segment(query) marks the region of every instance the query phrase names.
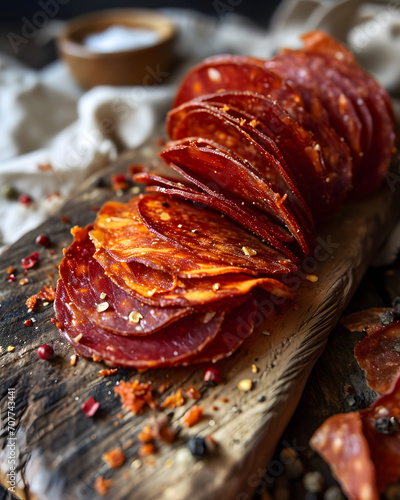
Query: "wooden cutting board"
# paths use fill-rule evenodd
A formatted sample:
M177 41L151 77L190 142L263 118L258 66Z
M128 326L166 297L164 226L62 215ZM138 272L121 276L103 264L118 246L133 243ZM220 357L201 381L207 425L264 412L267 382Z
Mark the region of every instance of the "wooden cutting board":
M26 298L35 293L48 281L55 285L63 248L71 243L70 228L77 224L82 226L94 220L96 207L110 199L125 201L133 194L129 191L118 196L102 181L109 182L109 174L124 171L130 163L154 163L156 149L152 142L134 152L128 152L103 172L88 180L57 216L52 217L37 229L26 235L0 257L0 343L2 347L0 364L2 428L0 436L1 481L7 489L8 455L7 440L10 436L6 424L9 389L14 389L16 430L15 437L20 496L45 500L97 498L94 488L95 478L100 475L114 480L107 499L225 499L249 500L284 429L295 409L311 369L324 348L328 335L351 297L371 260L400 214L400 195L384 185L381 190L361 203L347 205L319 234L317 252L305 261L292 284L298 290L295 302L274 308L271 301L263 306L272 311L265 323L237 353L219 365L224 381L216 387L203 387L204 366L157 370L140 374L122 369L107 379L97 375L103 364L79 359L76 366L70 366L71 349L61 341L57 330L49 320L54 314L52 305L43 306L29 314L25 305ZM136 379L152 382L154 388L168 381L171 385L161 399L181 388L192 385L202 391L203 420L190 429L182 428L177 441L171 445L160 445L152 465L138 460L139 443L136 436L143 428L152 412L136 416L124 410L113 389L117 381ZM182 452L190 435L213 436L218 445L217 450L201 460L188 461ZM122 445L126 458L126 464L114 472L101 460L102 453ZM28 272L29 284L21 286L21 259L38 249L40 254L40 263ZM91 395L102 404L94 419L87 419L79 407ZM54 360L46 362L39 359L35 350L43 343L53 344L56 356ZM175 428L182 427L182 415L196 402L187 399L185 405L174 410L171 423ZM34 244L35 237L41 233L49 234L52 242L51 252ZM246 393L238 390L238 381L248 378L253 380L253 389ZM11 266L17 270L16 282L6 282L6 269ZM32 316L36 320L32 327L23 326L24 321ZM318 275L318 282L307 281L307 275ZM15 346L14 352L8 352L7 346ZM252 365L256 365L258 372L253 372Z

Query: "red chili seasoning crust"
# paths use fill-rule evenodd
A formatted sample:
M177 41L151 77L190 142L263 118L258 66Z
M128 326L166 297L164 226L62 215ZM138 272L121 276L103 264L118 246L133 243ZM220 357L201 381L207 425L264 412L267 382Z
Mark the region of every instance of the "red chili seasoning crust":
M125 409L132 411L135 415L141 413L146 407L150 407L152 409L156 409L157 405L152 393L152 387L150 383L141 383L137 380L129 383L121 380L118 385L114 389L115 393L121 397L121 401Z

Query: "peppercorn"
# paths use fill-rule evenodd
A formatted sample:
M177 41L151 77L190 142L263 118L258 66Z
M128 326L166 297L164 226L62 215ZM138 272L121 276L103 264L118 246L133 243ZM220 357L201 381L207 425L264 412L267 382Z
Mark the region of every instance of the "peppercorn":
M5 185L2 190L2 193L5 199L12 200L17 200L19 195L18 192L13 186L9 185Z
M391 434L398 431L399 429L399 425L398 421L394 417L390 418L386 417L379 417L375 422L375 427L380 433L385 434Z
M221 381L222 379L221 374L217 367L211 366L206 370L206 371L203 378L204 381L207 386L213 386L218 385Z
M41 234L37 236L35 240L35 243L42 246L46 248L50 245L50 240L48 236L44 234Z
M45 344L44 344L37 349L37 353L40 359L46 360L50 360L53 356L54 352L52 346Z
M189 440L187 445L189 450L192 454L193 456L198 457L202 457L206 452L206 445L205 438L201 436L196 436L194 437L193 437Z
M381 322L383 326L387 326L394 322L395 320L394 312L388 309L383 312L381 316Z

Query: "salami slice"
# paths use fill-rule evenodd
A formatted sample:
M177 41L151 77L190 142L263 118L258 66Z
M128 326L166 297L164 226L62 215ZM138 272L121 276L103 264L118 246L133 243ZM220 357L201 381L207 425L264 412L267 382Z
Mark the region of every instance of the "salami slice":
M192 99L202 95L211 94L224 90L232 90L245 89L260 94L270 96L281 104L290 114L303 104L301 96L286 81L277 74L266 69L259 61L252 58L241 56L222 55L208 58L191 70L184 78L177 92L174 104L174 108Z
M381 394L389 390L395 379L400 372L400 320L385 327L376 328L357 344L354 351L357 360L361 368L365 371L368 385L374 390Z
M67 251L60 265L60 276L69 298L79 310L95 324L115 334L126 335L149 335L193 311L188 308L169 307L159 308L147 305L115 285L105 274L101 266L93 257L95 249L88 234L92 226L84 228L73 228L74 241ZM103 312L97 308L101 303L107 306Z
M320 428L315 432L310 441L312 448L319 453L330 466L334 475L341 485L347 497L351 500L380 500L376 485L376 477L375 468L371 458L368 443L363 432L363 424L359 413L348 413L335 415L326 420Z
M193 358L190 363L197 363L213 361L214 362L232 355L252 333L254 329L257 310L256 302L253 300L249 300L234 309L231 313L226 316L223 324L221 330L211 344Z
M235 203L231 200L226 199L222 194L214 195L200 192L190 189L177 186L173 187L162 187L163 181L156 180L155 185L147 188L146 191L163 193L169 196L194 202L202 206L211 208L226 215L239 224L271 244L272 247L283 253L288 259L286 265L289 272L298 268L295 264L299 260L284 244L272 236L269 230L271 223L266 216L248 208L244 209L240 203ZM203 189L207 191L205 184Z
M228 299L232 300L247 294L256 287L261 287L267 291L276 295L288 298L293 298L290 289L281 282L275 279L267 277L257 278L242 274L224 274L219 276L199 278L186 278L179 279L175 288L171 291L161 292L155 287L142 293L138 290L132 275L132 271L128 264L116 261L106 252L102 252L100 263L108 277L119 287L145 303L161 307L173 306L184 307L197 307L212 303L220 304Z
M201 101L220 107L225 115L230 115L237 120L249 135L279 160L281 164L285 166L286 173L296 184L312 212L320 218L324 212L333 211L326 208L333 202L331 194L332 187L321 151L321 147L305 129L275 101L269 98L249 92L222 92L222 93L202 97Z
M191 252L175 244L162 239L150 232L141 219L137 210L138 203L143 196L132 199L129 203L123 204L112 202L106 203L98 214L92 231L90 231L90 236L96 248L95 258L99 262L105 252L111 254L114 260L119 261L122 267L126 268L127 272L134 272L137 276L132 276L133 280L145 286L147 281L152 282L163 280L172 283L168 289L172 289L176 283L175 277L192 277L213 276L228 273L243 272L256 275L256 271L223 263L207 261L200 258ZM148 279L145 267L157 271L153 280ZM141 280L139 275L143 275L145 280ZM157 291L160 291L157 284ZM160 270L162 274L157 273Z
M246 119L234 119L224 111L199 102L189 103L170 112L171 124L177 123L175 128L167 126L170 137L175 140L197 137L209 139L222 146L225 150L235 154L238 158L246 160L246 168L258 174L263 181L275 192L282 196L286 193L288 199L287 203L298 218L303 222L303 226L313 228L313 221L310 211L303 198L294 179L290 175L290 171L280 151L272 141L253 127L245 127ZM256 139L251 136L256 135Z
M187 144L171 144L160 154L165 160L171 162L171 166L176 164L184 171L190 170L194 178L200 175L207 180L208 184L213 183L218 185L221 192L228 197L230 192L236 197L250 204L272 217L274 222L278 224L284 222L292 235L297 241L303 253L307 254L311 244L309 231L305 225L301 225L293 213L293 203L289 202L288 191L280 190L274 186L258 171L253 167L254 163L251 159L253 153L249 151L246 163L237 155L230 154L214 146L210 141L212 135L210 131L207 147L198 147L196 140L186 140ZM213 119L213 115L207 110L191 111L186 118L195 113L196 117L192 116L193 120L202 127L209 123L211 132L213 129L210 123ZM220 117L217 122L224 126L230 126L225 122L220 122ZM239 136L236 141L240 142Z
M276 250L264 244L257 238L233 223L216 212L201 208L183 200L173 199L161 194L145 195L138 204L138 211L143 221L151 232L161 238L176 244L194 253L202 259L214 262L221 262L245 269L252 270L257 274L265 274L286 273L290 262Z
M326 58L329 65L339 72L341 77L335 82L350 80L355 88L359 99L363 100L367 104L368 110L372 118L373 130L371 146L368 151L364 151L355 176L353 196L358 198L366 196L380 185L390 165L395 139L395 135L393 127L394 113L388 94L383 87L359 67L353 55L344 47L330 36L320 31L314 31L303 36L304 46L303 51L307 54L317 54ZM364 126L363 133L368 133L368 126ZM360 103L359 110L363 108Z
M57 322L61 334L74 348L79 355L89 358L100 358L108 365L142 369L180 365L188 362L205 348L216 336L220 330L223 323L224 313L212 312L194 314L181 319L170 326L151 335L142 337L132 336L126 337L114 335L91 322L74 304L70 302L61 279L58 283L55 304Z
M371 451L371 456L376 468L376 478L378 490L382 491L389 485L400 478L400 372L388 392L376 400L372 406L360 412L363 424L363 429Z
M285 51L266 63L266 67L270 70L276 72L291 83L301 95L305 104L305 108L319 121L322 117L325 122L330 124L335 130L347 143L351 150L353 161L360 162L362 125L352 103L339 87L325 77L326 66L321 58L315 58L301 51Z

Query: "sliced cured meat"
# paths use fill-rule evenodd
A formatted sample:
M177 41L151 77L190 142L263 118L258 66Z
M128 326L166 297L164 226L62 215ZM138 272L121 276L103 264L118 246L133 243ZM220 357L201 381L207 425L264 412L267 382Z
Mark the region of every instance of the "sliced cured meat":
M388 94L383 87L361 69L352 54L344 47L330 36L320 31L314 31L303 36L304 47L303 51L308 55L313 55L317 54L326 58L330 67L334 68L340 73L341 79L336 79L336 83L350 80L355 88L356 94L364 103L358 103L358 109L361 113L365 103L371 116L373 129L371 146L368 151L364 151L354 179L353 197L363 197L367 195L380 185L390 165L395 139L395 135L393 127L394 113ZM366 122L364 113L364 123L363 134L367 135L370 127Z
M142 300L136 298L119 288L106 276L102 267L93 257L95 249L89 237L90 226L82 228L73 228L74 241L68 249L60 265L60 275L69 298L79 310L95 324L115 334L126 335L149 335L193 311L188 308L169 307L159 308L144 304ZM99 304L106 304L107 308L103 311L98 309Z
M356 346L354 351L357 360L361 368L365 371L368 385L374 390L381 394L389 390L395 379L400 372L400 320L385 327L376 328L371 332L360 342Z
M226 154L235 154L238 159L246 160L246 168L259 175L263 182L281 197L286 193L288 199L287 203L304 224L313 227L313 221L310 211L298 189L294 179L290 175L290 171L280 151L272 141L253 127L245 128L246 119L235 119L221 109L217 109L209 105L198 102L189 103L170 112L171 123L178 123L175 128L167 127L170 137L175 140L197 137L211 140L223 147ZM257 135L256 140L251 135ZM261 200L255 199L256 204Z
M390 98L384 88L368 74L364 72L357 62L353 54L343 45L323 31L315 30L304 34L300 37L304 44L304 49L306 52L319 53L331 58L334 61L339 61L345 64L350 72L351 68L355 68L360 76L366 79L372 95L379 95L385 104L385 107L390 117L394 120L394 112Z
M208 139L198 138L190 138L183 140L169 143L168 147L159 154L165 161L170 162L170 167L181 174L185 179L192 183L195 187L220 200L237 206L239 210L257 213L257 204L261 207L261 203L254 200L259 196L263 196L265 192L265 185L251 170L247 170L247 163L226 149ZM270 220L271 216L264 212L264 217L258 221L268 230L266 237L260 234L265 239L275 245L275 241L289 242L293 241L293 236L285 229ZM237 183L232 182L231 176L237 178ZM250 184L243 181L252 181ZM258 209L259 215L263 213ZM203 150L207 154L201 154ZM232 190L227 189L232 186ZM276 198L280 200L278 194Z
M376 400L372 406L360 412L363 424L363 429L371 451L371 456L376 468L376 478L378 490L382 491L389 485L400 478L400 374L399 374L388 392Z
M214 146L209 140L205 147L201 146L202 138L199 145L196 140L187 140L186 143L171 144L160 154L165 160L171 162L171 166L177 165L183 173L188 171L192 173L193 178L203 178L208 186L217 185L219 189L213 189L222 192L227 198L231 192L237 198L242 199L246 208L246 202L259 210L263 210L268 216L273 217L275 223L285 223L292 235L297 241L303 253L307 254L310 244L310 234L305 235L304 225L300 225L293 213L293 207L288 198L287 191L281 189L281 192L252 167L254 163L250 161L245 162L237 156ZM200 124L201 119L199 116L194 120ZM210 117L210 113L206 111L206 120ZM201 110L194 113L201 113Z
M333 127L340 137L344 138L352 151L353 161L360 162L362 126L359 118L350 99L332 82L325 75L326 66L322 58L313 57L301 51L285 51L269 61L265 62L266 67L289 81L301 95L305 104L305 109L309 112L318 120L322 119Z
M254 271L258 274L271 274L287 272L289 261L276 250L264 244L256 237L233 223L216 212L197 207L192 203L177 199L170 198L162 194L145 195L139 202L138 211L143 221L151 232L163 239L179 245L193 252L202 259L213 262L223 262L232 266L240 267Z
M110 253L114 260L119 261L127 271L135 274L131 277L132 285L139 284L146 286L147 281L154 281L165 282L171 290L176 284L176 277L192 277L213 276L226 273L243 272L254 275L255 271L222 263L212 262L203 260L191 252L182 248L177 244L165 241L149 231L138 214L137 207L142 195L125 204L110 202L106 203L100 211L95 221L94 228L89 234L97 250L94 256L101 264L100 259L104 258L104 253ZM147 275L146 267L162 273L154 272L154 279L150 280Z
M335 415L326 420L320 428L315 432L310 441L312 448L319 453L330 466L334 475L341 485L347 497L352 500L380 500L376 485L376 477L375 468L371 458L369 446L363 432L363 424L359 413L348 413Z
M262 146L279 160L282 165L286 165L285 169L288 176L295 182L312 212L320 217L327 209L333 201L331 195L332 187L321 151L321 147L305 129L275 101L267 97L248 92L231 91L200 98L200 100L221 108L225 115L232 115L247 132Z
M176 107L192 99L203 95L215 93L224 90L237 90L244 89L270 97L276 100L290 113L303 104L300 96L288 83L277 74L266 69L258 60L243 56L222 55L208 58L191 70L184 78L176 94L174 105Z
M132 336L126 337L114 335L91 322L69 299L62 281L60 280L57 287L55 306L58 325L61 334L75 349L81 356L89 358L101 358L107 365L114 366L132 367L142 369L179 365L188 362L205 348L216 336L220 330L223 323L224 313L210 312L194 314L181 319L170 326L151 335L142 337ZM80 338L78 342L74 340L79 334Z
M256 301L249 300L236 308L226 316L222 327L216 338L202 351L191 360L191 363L198 363L211 361L215 362L220 359L228 357L233 354L252 333L254 329L257 311Z
M368 332L378 329L382 328L382 314L389 309L385 308L372 308L365 310L358 311L350 314L341 319L341 324L346 328L352 332L364 330Z
M138 290L132 277L132 271L128 264L114 260L107 252L102 252L100 263L106 274L117 286L141 300L147 304L162 307L170 306L189 307L197 307L212 303L220 304L228 299L233 300L249 293L253 288L260 286L265 290L278 296L292 298L292 294L287 286L275 279L266 277L258 278L242 274L225 274L218 276L201 278L179 279L175 288L171 291L159 292L156 287L152 289L143 289L143 294Z
M248 208L244 209L242 205L227 199L221 194L216 195L208 194L206 186L204 186L205 194L194 190L177 186L173 187L162 187L163 181L156 180L154 185L147 188L146 191L163 193L169 196L192 201L202 206L211 208L226 215L242 226L260 237L265 241L268 241L274 248L278 249L289 259L286 264L288 268L288 272L297 268L294 264L290 264L290 261L297 262L298 258L283 243L272 236L270 231L271 223L266 216Z

